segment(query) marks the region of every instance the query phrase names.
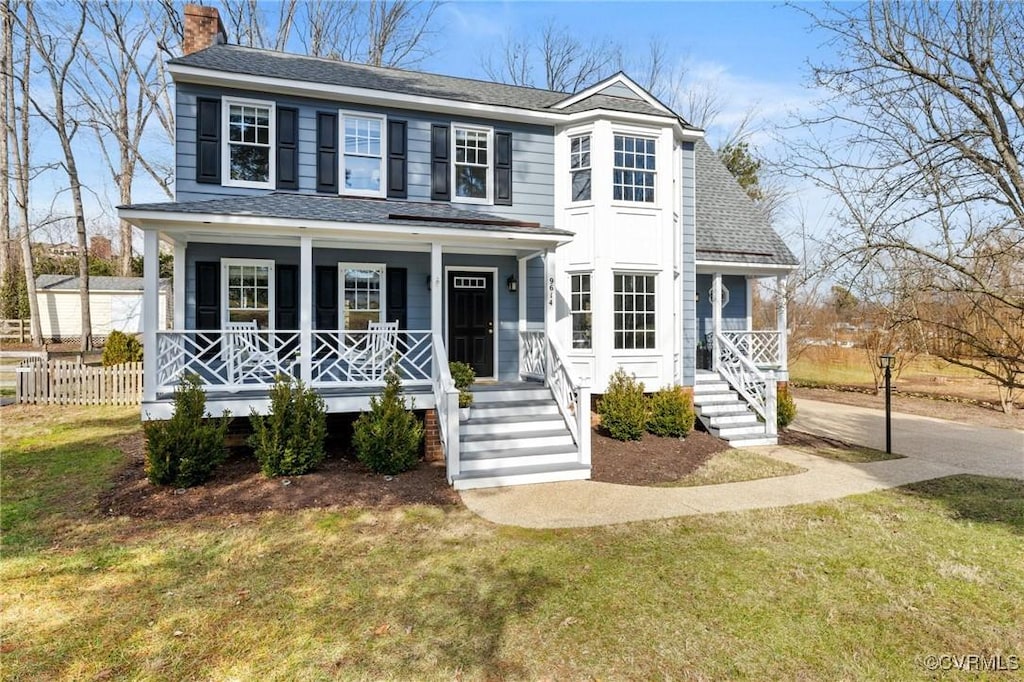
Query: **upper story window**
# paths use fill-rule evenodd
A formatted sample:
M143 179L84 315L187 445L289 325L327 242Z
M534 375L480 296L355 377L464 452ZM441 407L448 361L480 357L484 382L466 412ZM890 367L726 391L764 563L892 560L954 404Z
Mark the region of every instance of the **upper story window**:
M613 199L619 201L627 201L651 203L655 202L655 174L656 140L651 138L615 134L614 142Z
M587 134L570 138L571 202L591 201L591 136Z
M343 193L370 196L385 196L384 176L385 118L378 116L342 113L342 128L343 146L342 165Z
M454 195L453 200L474 203L490 203L492 198L492 187L491 183L493 158L491 151L492 130L486 128L453 125L454 162L452 166Z
M274 188L275 156L273 152L276 136L275 105L271 102L225 98L223 103L228 114L223 117L225 129L223 138L226 146L225 152L222 156L224 184L238 187Z

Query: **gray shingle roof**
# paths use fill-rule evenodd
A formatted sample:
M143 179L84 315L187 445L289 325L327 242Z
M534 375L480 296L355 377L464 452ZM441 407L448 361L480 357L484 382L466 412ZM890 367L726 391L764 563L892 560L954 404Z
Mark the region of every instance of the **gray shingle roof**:
M532 110L544 110L569 96L565 93L399 69L364 65L323 58L317 58L267 50L221 44L171 60L169 63L241 74L271 77L341 86L349 86L417 96L438 97L481 104L499 105Z
M559 110L568 113L573 113L598 109L602 109L660 116L667 116L668 114L644 101L608 95L596 94Z
M697 221L696 256L698 260L720 261L752 264L797 265L797 260L781 238L773 229L706 142L699 140L695 143L696 167L696 217Z
M548 227L530 225L506 218L473 210L459 208L442 202L389 201L285 192L275 192L260 196L240 196L200 201L141 204L119 207L127 210L197 213L274 218L298 218L334 222L388 225L420 226L426 230L436 228L524 233L543 235L569 236L573 233Z
M141 292L144 288L144 278L138 277L90 276L89 281L90 291L112 291ZM36 288L42 290L78 291L79 286L79 277L69 275L44 274L36 277ZM166 288L169 284L169 280L161 280L161 288Z

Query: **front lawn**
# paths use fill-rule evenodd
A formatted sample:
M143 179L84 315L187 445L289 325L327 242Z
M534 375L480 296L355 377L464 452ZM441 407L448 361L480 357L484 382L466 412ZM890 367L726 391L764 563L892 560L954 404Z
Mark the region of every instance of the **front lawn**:
M410 506L393 509L310 509L173 521L107 517L94 504L125 460L113 444L138 429L136 411L6 408L1 409L3 537L0 579L3 619L0 665L5 679L493 679L638 679L910 679L931 677L922 664L926 655L1024 654L1024 482L963 476L824 504L578 530L527 530L489 525L460 506Z

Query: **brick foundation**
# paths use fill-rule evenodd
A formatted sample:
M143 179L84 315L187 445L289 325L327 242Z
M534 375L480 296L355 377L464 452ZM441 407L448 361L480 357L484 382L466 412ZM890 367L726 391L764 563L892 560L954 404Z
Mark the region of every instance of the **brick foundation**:
M186 4L184 11L184 24L183 51L185 55L207 48L215 44L226 42L226 33L217 8L193 4Z
M443 462L445 458L444 451L440 436L437 413L436 409L426 410L424 419L425 431L424 460L430 462Z

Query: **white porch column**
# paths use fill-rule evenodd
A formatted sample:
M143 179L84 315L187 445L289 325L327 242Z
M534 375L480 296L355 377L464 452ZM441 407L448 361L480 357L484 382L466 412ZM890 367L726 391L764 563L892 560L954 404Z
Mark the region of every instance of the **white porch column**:
M787 300L786 295L788 282L788 278L784 274L776 277L776 297L777 329L779 333L779 357L780 369L783 371L788 371L788 325Z
M305 236L300 238L299 289L300 379L307 387L312 379L312 352L313 344L312 340L313 324L313 275L312 238Z
M431 298L431 328L432 332L441 334L443 339L443 307L444 277L442 259L442 245L434 241L431 245L431 284L430 288Z
M182 240L174 241L172 290L173 298L173 329L180 330L185 328L186 251L186 242Z
M717 370L720 362L721 354L719 339L722 329L722 288L721 273L717 272L713 274L712 298L713 312L713 369Z
M159 234L152 230L144 230L143 264L144 285L143 300L143 365L143 401L155 401L157 385L157 331L159 320Z
M552 364L550 348L548 341L552 335L557 333L556 325L557 321L557 306L555 250L547 249L544 254L545 287L544 322L545 351L544 356L545 385L549 385L549 379L552 368Z
M519 351L517 354L518 360L518 374L521 378L523 370L523 338L522 333L527 329L527 258L518 258L518 331L517 340Z

